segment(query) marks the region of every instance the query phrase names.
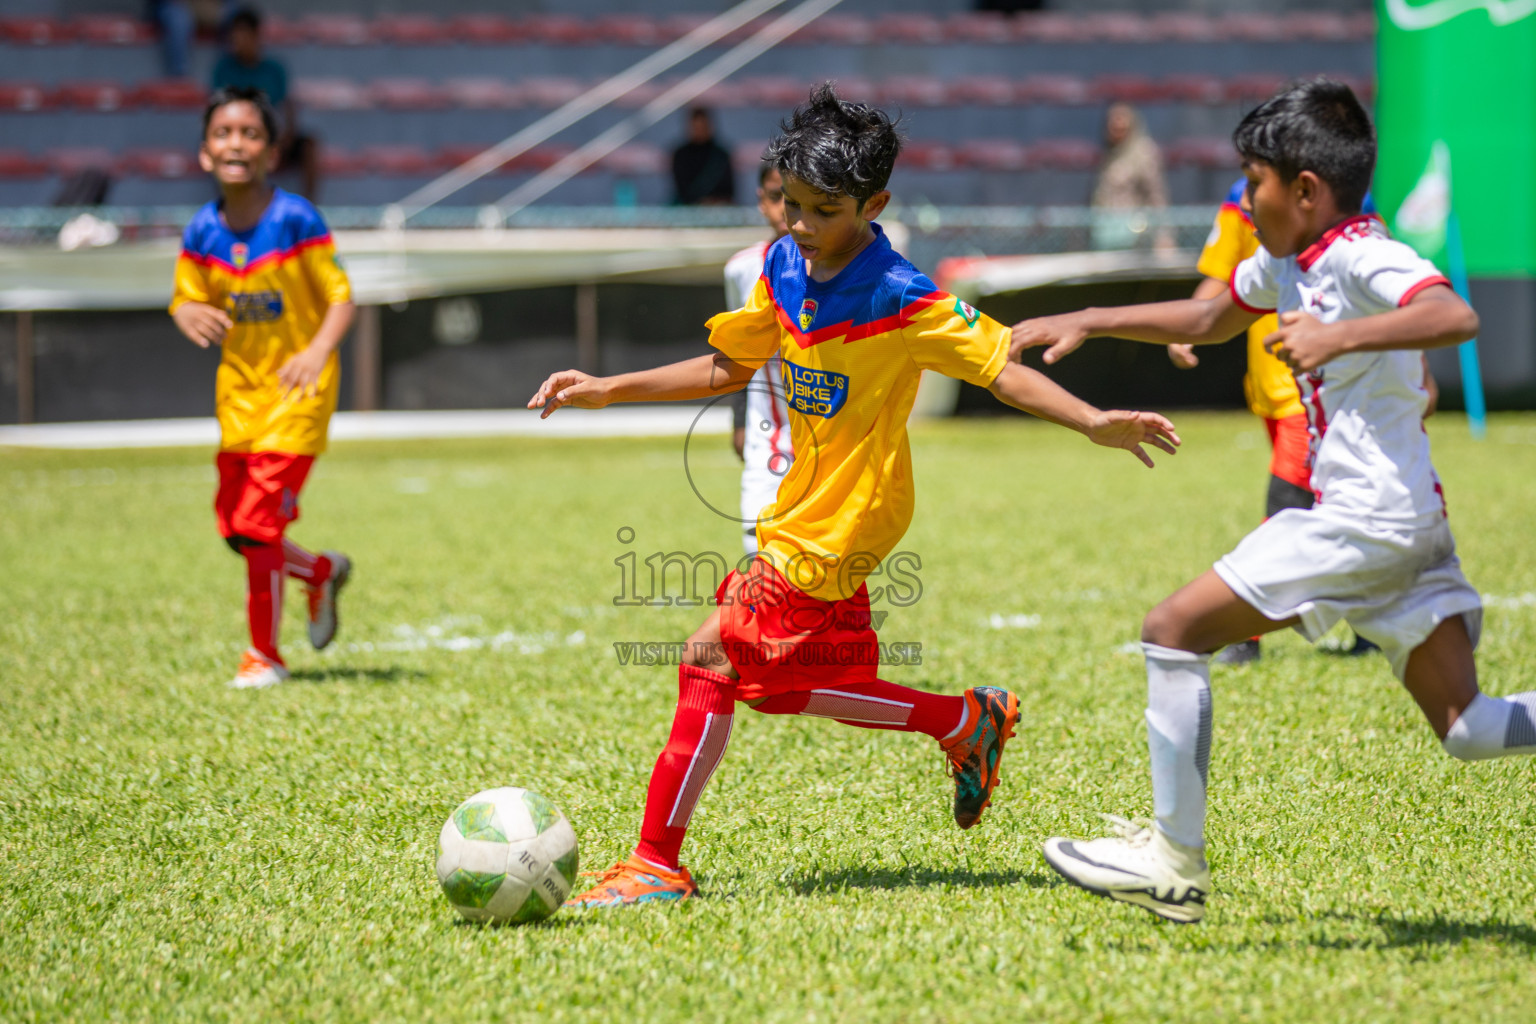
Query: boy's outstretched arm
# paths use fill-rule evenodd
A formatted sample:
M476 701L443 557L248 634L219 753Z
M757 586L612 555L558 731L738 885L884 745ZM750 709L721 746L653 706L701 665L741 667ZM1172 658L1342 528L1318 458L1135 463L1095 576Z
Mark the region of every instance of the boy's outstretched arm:
M1264 339L1265 348L1296 372L1308 372L1343 354L1366 351L1423 350L1452 346L1476 337L1480 326L1478 314L1447 285L1437 283L1418 292L1402 307L1379 314L1325 324L1310 315L1296 310L1281 315L1279 329Z
M757 367L737 362L719 353L713 353L647 370L607 377L596 377L573 369L551 374L527 404L528 409L542 408L541 419L564 406L595 409L618 402L687 400L710 397L738 390L749 383Z
M1226 341L1245 329L1262 315L1242 308L1233 299L1228 290L1208 299L1189 299L1107 308L1092 307L1072 313L1025 320L1013 325L1009 359L1017 359L1025 348L1049 346L1043 358L1049 365L1075 350L1086 338L1106 335L1155 344L1213 344Z
M1141 445L1148 444L1173 455L1181 441L1170 421L1155 413L1114 410L1102 411L1075 396L1035 370L1012 362L1006 364L988 389L1004 403L1054 423L1079 431L1096 444L1128 450L1150 468L1154 461Z

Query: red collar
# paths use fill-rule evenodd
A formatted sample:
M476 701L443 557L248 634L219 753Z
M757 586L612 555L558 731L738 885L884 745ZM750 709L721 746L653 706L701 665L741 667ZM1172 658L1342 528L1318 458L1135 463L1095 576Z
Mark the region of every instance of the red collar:
M1346 219L1336 224L1323 233L1318 239L1296 256L1298 269L1307 273L1333 242L1343 235L1354 225L1370 222L1375 219L1372 215L1361 213Z

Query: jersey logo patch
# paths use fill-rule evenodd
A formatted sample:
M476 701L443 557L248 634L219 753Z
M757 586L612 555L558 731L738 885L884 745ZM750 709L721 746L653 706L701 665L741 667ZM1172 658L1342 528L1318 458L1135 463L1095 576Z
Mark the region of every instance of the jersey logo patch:
M802 331L808 331L815 318L818 308L818 303L810 298L803 301L798 316L798 321Z
M965 320L968 327L974 328L979 320L980 313L973 307L961 300L956 299L954 309L955 313Z
M249 249L247 245L243 243L234 243L231 248L231 256L234 266L238 269L243 269L247 262L249 254Z
M284 310L283 295L281 291L233 292L228 296L232 319L236 322L253 323L273 322L281 318Z
M849 379L846 375L830 371L807 368L787 359L783 360L786 397L789 407L802 414L829 418L837 414L845 404L849 393Z

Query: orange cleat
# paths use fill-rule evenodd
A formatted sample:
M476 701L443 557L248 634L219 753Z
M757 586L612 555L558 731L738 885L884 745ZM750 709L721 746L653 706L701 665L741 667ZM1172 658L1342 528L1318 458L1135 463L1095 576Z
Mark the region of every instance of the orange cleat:
M238 672L229 685L234 689L266 688L276 685L288 679L289 674L282 661L270 659L253 648L244 651Z
M955 781L954 819L961 829L968 829L976 824L991 801L991 796L1000 778L999 767L1004 745L1013 736L1018 714L1018 696L1006 690L994 687L979 687L965 691L967 727L957 738L941 744L948 759L950 773Z
M657 867L632 855L628 860L614 866L600 876L596 884L585 892L566 901L565 907L594 908L624 906L651 902L680 901L698 895L698 889L685 867L679 867L675 872Z

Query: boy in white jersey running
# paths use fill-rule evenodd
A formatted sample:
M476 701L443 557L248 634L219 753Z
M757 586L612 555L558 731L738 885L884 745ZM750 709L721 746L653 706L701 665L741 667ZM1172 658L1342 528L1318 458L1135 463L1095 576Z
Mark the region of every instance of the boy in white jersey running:
M1270 311L1279 310L1279 327L1264 344L1296 373L1311 436L1313 508L1281 510L1206 572L1159 604L1144 620L1142 638L1148 673L1148 725L1156 821L1145 827L1114 817L1119 836L1083 843L1054 837L1045 844L1046 861L1072 883L1182 923L1200 920L1210 885L1203 836L1211 730L1210 657L1222 646L1290 626L1313 641L1341 619L1379 646L1450 755L1467 760L1536 753L1536 691L1499 699L1479 693L1473 654L1481 626L1481 600L1461 572L1421 418L1426 404L1420 351L1457 344L1476 335L1479 320L1436 269L1359 211L1375 165L1375 137L1367 115L1347 86L1321 79L1288 87L1250 113L1235 131L1261 248L1235 269L1228 292L1215 298L1083 311L1016 324L1012 351L1049 344L1044 360L1053 363L1091 336L1108 335L1160 344L1222 342Z
M782 384L782 367L777 353L755 372L747 387L738 395L737 411L745 416L737 422L734 440L737 453L743 460L740 513L745 554L758 552L757 518L764 507L776 501L778 487L794 461L788 407ZM758 209L774 233L772 238L735 253L725 266L726 309L734 310L744 307L762 273L768 247L787 233L782 176L773 164L764 164L759 174Z

